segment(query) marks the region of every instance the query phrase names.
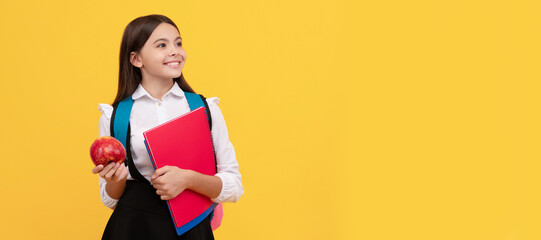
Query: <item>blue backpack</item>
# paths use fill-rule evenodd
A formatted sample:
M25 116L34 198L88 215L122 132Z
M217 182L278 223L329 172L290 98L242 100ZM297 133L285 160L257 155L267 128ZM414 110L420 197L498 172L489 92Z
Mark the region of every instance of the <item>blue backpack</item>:
M128 167L130 174L134 179L145 182L149 182L135 167L131 154L130 147L130 128L129 119L131 114L131 110L134 102L131 96L130 96L120 102L115 106L112 114L110 127L111 129L111 136L114 137L122 143L126 150L127 155L125 163ZM184 92L185 96L186 97L191 111L192 111L200 107L204 107L206 111L209 126L212 131L212 121L209 107L203 95L196 94L194 93ZM216 215L212 211L211 222L213 230L219 227L223 214L222 204L214 204L216 212L218 211ZM196 219L180 228L177 228L178 235L180 235L193 227L204 219ZM217 172L216 159L215 157L216 172Z

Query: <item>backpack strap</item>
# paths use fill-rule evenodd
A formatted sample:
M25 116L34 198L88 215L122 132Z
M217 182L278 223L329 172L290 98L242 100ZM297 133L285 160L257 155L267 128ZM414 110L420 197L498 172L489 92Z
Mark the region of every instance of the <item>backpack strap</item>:
M124 146L127 152L125 163L128 167L130 174L134 179L139 180L144 182L148 182L137 169L134 163L131 152L131 137L130 139L131 127L129 121L133 104L133 100L131 96L118 103L118 105L114 107L113 114L111 120L111 135L121 142Z
M131 110L133 105L133 100L131 96L118 103L118 104L114 109L113 113L112 120L113 131L111 131L112 135L120 141L124 146L127 150L127 145L128 135L126 130L129 129L129 119L131 114Z
M192 111L200 107L204 107L206 112L210 130L212 130L212 120L209 107L205 97L202 95L188 92L184 92L187 99L191 112Z

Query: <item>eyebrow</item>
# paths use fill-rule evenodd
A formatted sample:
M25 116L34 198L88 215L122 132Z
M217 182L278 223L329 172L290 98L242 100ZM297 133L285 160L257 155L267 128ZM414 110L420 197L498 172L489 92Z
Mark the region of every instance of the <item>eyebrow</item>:
M157 39L153 44L159 41L163 41L167 42L169 41L165 38L159 38L161 39ZM182 39L179 35L175 40L175 41L179 39L182 40Z

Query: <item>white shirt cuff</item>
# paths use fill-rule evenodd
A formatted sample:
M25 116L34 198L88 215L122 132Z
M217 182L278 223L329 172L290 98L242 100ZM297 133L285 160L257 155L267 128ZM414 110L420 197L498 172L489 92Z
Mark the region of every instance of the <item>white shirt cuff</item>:
M104 205L110 208L110 209L114 209L116 206L118 202L118 199L115 199L111 197L107 194L106 187L107 182L102 178L100 176L100 193L101 199Z
M218 197L210 199L212 200L212 201L217 203L226 202L237 202L243 194L244 190L241 183L240 182L236 183L236 177L234 176L230 176L230 174L226 173L217 173L215 176L219 177L221 179L222 183L222 188L220 193Z

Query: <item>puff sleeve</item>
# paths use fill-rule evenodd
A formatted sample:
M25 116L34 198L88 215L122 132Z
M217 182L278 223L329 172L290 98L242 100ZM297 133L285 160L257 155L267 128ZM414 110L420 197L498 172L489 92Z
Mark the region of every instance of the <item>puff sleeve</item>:
M217 172L216 176L220 178L222 182L222 188L218 197L211 199L215 202L237 202L244 192L242 184L242 178L240 172L233 145L229 140L229 136L225 121L219 106L218 108L219 99L215 97L206 99L211 113L212 123L212 132L211 130L216 155L217 165Z

